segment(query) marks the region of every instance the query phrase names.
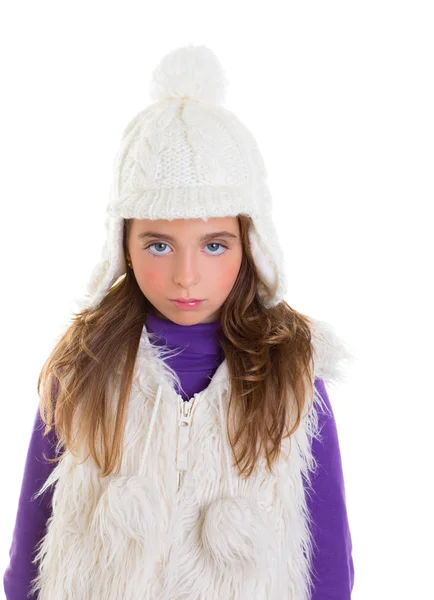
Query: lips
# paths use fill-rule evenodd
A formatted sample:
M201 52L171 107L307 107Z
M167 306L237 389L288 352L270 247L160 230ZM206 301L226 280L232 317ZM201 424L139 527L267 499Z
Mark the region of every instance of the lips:
M195 309L201 306L204 301L198 300L190 302L191 301L182 301L172 300L172 302L178 309L182 310L186 310Z

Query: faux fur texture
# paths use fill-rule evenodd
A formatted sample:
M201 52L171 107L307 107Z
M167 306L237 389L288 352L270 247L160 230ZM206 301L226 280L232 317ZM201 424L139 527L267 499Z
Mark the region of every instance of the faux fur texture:
M307 492L303 480L309 481L309 473L314 467L310 441L316 434L317 413L315 408L308 413L291 439L282 442L282 456L273 475L266 472L263 458L256 475L245 481L237 476L229 456L224 417L230 386L226 361L221 363L207 388L193 397L186 467L178 490L177 460L180 410L184 399L174 391L175 372L162 359L166 349L152 345L145 327L140 342L128 412L121 474L104 479L98 477L96 466L90 459L81 464L68 453L58 464L39 492L54 484L53 507L46 534L39 545L36 560L40 569L33 588L42 600L309 600L312 580L310 568L313 543L306 500ZM341 374L339 362L349 355L327 324L315 321L316 371L329 382Z

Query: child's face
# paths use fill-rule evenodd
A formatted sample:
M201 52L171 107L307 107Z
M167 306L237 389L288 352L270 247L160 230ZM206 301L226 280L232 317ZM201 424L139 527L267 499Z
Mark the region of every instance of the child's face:
M241 264L243 251L237 217L214 217L205 222L201 219L182 219L166 220L134 219L131 227L127 248L137 282L142 292L155 308L158 316L168 319L179 324L190 325L218 321L220 313L220 308L229 294L236 280ZM192 298L203 300L198 307L188 310L184 310L176 306L171 300L179 298ZM202 235L225 231L236 237L213 236L205 240L200 239ZM149 237L140 235L152 231L160 235ZM173 237L170 241L164 234Z

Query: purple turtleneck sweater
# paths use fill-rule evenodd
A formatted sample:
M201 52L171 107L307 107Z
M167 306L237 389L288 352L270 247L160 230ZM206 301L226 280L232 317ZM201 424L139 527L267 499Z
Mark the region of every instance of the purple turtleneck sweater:
M354 570L352 558L352 544L347 515L342 465L335 419L323 380L315 379L315 385L327 407L329 414L319 411L321 440L313 440L313 453L319 465L313 479L313 494L308 495L308 504L313 521L314 549L313 563L314 575L314 589L311 600L350 600L354 579ZM34 556L33 550L44 534L47 521L51 513L52 485L36 500L30 501L31 497L41 486L55 466L44 460L43 455L53 458L56 439L53 430L46 437L42 437L44 425L40 417L38 407L27 453L12 542L9 553L10 560L3 577L6 600L25 600L31 580L36 576L36 570L31 561ZM164 345L174 350L185 349L173 357L169 356L164 359L179 375L183 390L176 389L186 400L206 388L224 357L218 342L219 322L182 326L154 315L149 315L146 322L146 329L157 337L151 339L154 345Z

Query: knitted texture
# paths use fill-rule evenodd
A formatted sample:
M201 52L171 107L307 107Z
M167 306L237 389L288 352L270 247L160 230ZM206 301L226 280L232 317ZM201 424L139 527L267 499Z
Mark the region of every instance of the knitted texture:
M150 94L154 102L131 119L123 133L119 150L114 161L113 177L106 217L106 237L100 261L93 270L88 283L85 301L77 300L81 307L97 307L110 287L126 270L122 241L124 219L179 219L223 217L248 214L254 223L249 237L253 258L261 281L258 293L265 307L275 306L282 300L286 291L286 279L284 258L272 218L272 199L266 182L267 174L265 165L254 137L235 115L223 106L227 81L216 55L208 47L191 45L177 49L165 56L152 75Z

